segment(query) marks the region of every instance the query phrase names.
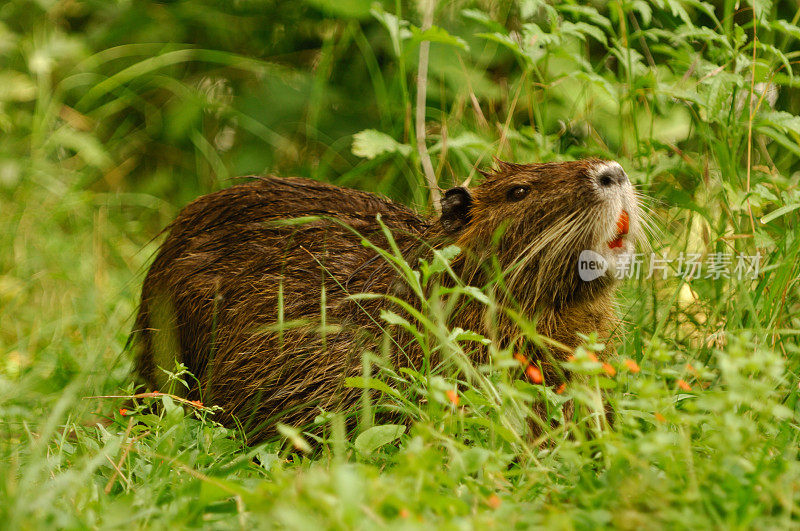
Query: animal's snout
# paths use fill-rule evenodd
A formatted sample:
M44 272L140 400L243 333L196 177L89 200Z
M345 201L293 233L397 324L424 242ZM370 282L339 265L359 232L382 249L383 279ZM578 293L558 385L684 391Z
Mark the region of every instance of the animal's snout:
M606 188L623 185L628 181L628 176L619 165L613 164L615 165L609 165L603 168L595 177L596 181L600 187Z

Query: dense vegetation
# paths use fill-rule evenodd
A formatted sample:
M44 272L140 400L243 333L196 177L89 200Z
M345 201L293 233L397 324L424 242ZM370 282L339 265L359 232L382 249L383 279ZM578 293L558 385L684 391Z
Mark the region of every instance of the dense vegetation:
M223 0L9 0L0 6L0 521L9 528L154 526L289 527L477 526L642 527L795 527L800 519L800 388L800 292L798 264L800 213L800 13L795 2L670 0L595 2L439 2L426 26L426 2ZM599 156L618 160L650 201L652 253L675 259L648 276L649 248L641 275L624 283L619 303L626 331L609 365L591 362L592 337L572 367L587 376L561 394L512 377L513 353L496 348L494 366L396 373L390 367L355 385L374 387L413 420L410 427L372 426L366 413L356 433L346 433L341 415L322 415L322 439L283 428L283 438L251 449L237 432L214 424L214 412L162 396L140 400L163 403L158 414L123 415L122 400L90 397L133 393L130 361L124 349L145 268L159 240L154 237L185 202L248 174L299 175L378 192L421 209L431 208L415 128L417 111L424 115L424 142L440 187L462 182L497 157L522 163ZM556 417L565 399L576 401L576 415L532 445L524 436L525 420L532 400L548 400ZM456 352L476 337L444 329L434 300L426 308L440 348ZM430 41L426 106L417 107L417 75L423 41ZM614 428L601 421L600 389L616 411ZM759 269L736 273L739 257L756 257ZM685 258L695 254L706 268L688 276ZM93 414L114 418L109 428L92 427ZM729 275L707 269L729 256Z

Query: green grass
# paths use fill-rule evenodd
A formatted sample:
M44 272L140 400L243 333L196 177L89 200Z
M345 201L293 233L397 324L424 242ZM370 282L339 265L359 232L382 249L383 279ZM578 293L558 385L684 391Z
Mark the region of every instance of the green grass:
M180 3L86 1L53 3L13 0L0 6L0 519L7 528L214 527L364 528L385 527L559 527L789 528L800 521L800 462L798 456L800 353L800 239L800 94L797 89L800 12L792 2L755 2L757 10L731 2L617 2L595 8L564 2L490 5L476 1L442 5L435 11L428 79L427 144L441 187L462 182L495 156L520 162L562 160L594 155L617 159L646 196L657 229L648 239L654 253L677 257L682 253L763 255L758 278L643 278L622 283L619 312L626 322L612 376L580 354L575 370L586 374L561 396L513 378L511 353L495 347L493 367L470 367L459 355L469 342L449 334L434 298L427 310L431 346L455 353L450 370L396 372L365 357L384 399L413 419L408 429L370 425L368 414L354 433L345 433L342 416L330 415L313 452L302 449L315 437L285 429L281 440L246 448L239 433L214 424L214 410L185 407L167 397L141 399L163 403L158 414L120 415L123 401L90 397L133 393L130 358L123 351L146 267L159 240L153 238L190 198L231 184L229 177L251 173L301 175L377 192L422 209L428 208L413 122L420 29L416 4L353 2L310 1L305 3L187 1ZM573 418L546 433L540 446L524 438L532 400L547 400L556 416L567 397L577 406ZM600 392L615 408L613 429L602 421ZM91 426L94 414L114 418L108 429ZM764 95L764 83L778 91L776 100ZM458 389L457 408L446 396Z

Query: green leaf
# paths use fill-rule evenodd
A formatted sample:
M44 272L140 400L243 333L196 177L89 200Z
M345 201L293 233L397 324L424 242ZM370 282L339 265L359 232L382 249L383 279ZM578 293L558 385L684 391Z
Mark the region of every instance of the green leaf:
M492 33L479 33L474 36L498 43L506 47L515 53L520 55L524 55L524 53L517 42L509 36L498 32Z
M401 437L406 432L406 426L402 425L388 424L372 427L359 434L355 441L354 445L357 451L366 457L379 448Z
M784 20L776 20L771 23L771 28L779 31L796 39L800 40L800 27L792 24Z
M398 142L387 134L375 130L369 129L355 134L352 149L352 153L357 156L371 160L382 154L389 153L399 153L406 158L411 152L411 146L404 144Z
M752 0L751 4L757 19L761 21L765 20L771 10L772 4L772 0Z
M506 441L510 443L515 443L519 441L519 437L513 431L497 422L495 422L488 418L473 416L475 417L469 417L465 419L465 423L485 427L492 430ZM468 396L466 392L464 396Z
M68 126L60 127L51 134L47 141L47 146L53 148L61 147L73 150L76 154L88 164L100 169L106 169L111 163L111 159L106 151L105 147L96 137L89 133L81 131L75 130Z
M601 26L608 31L612 31L612 25L609 19L601 14L593 7L579 5L566 4L556 6L557 9L563 13L569 13L575 16L582 16L588 18L594 26ZM649 21L644 21L645 26L649 24ZM638 3L635 1L634 6ZM649 6L644 5L649 9Z
M30 101L36 97L36 85L30 77L22 73L8 70L10 71L0 71L0 102L9 101Z
M204 504L209 504L217 501L224 500L236 495L240 495L246 492L241 486L233 482L223 478L211 477L204 477L200 484L200 492L197 499Z
M455 245L450 245L440 250L434 250L434 257L431 263L427 263L424 259L420 258L420 261L423 265L422 269L424 270L426 280L432 275L446 271L448 266L452 261L461 251L459 247Z
M479 23L494 32L503 33L507 31L503 25L492 19L482 11L475 9L464 9L461 13L466 18Z
M472 286L468 286L464 288L463 287L463 291L471 296L475 299L484 304L490 304L490 300L479 288Z
M429 41L454 46L463 50L468 51L469 47L466 41L457 36L453 36L444 29L437 26L432 26L426 30L422 31L415 27L411 28L413 36L412 42L419 43L423 41Z
M440 256L449 263L457 256L461 253L461 249L457 245L451 244L444 248L437 251L436 253L437 257Z
M392 47L396 57L401 57L402 53L402 47L403 41L407 40L411 35L409 28L410 25L408 21L401 19L390 13L385 12L381 6L377 2L374 8L369 12L386 28L389 33L392 44Z
M649 26L651 22L652 18L652 9L648 3L641 0L637 0L632 3L632 10L637 11L642 19L643 26Z
M796 203L787 205L783 207L779 208L767 215L762 217L760 221L762 224L766 224L790 212L800 208L800 203Z
M382 310L380 316L384 321L391 325L398 325L406 327L410 326L410 323L404 318L391 311L387 310Z
M784 111L768 111L759 114L758 118L769 124L800 135L800 117Z
M485 463L486 464L491 458L495 457L493 453L483 448L470 448L461 453L464 469L467 474L473 474L479 472Z
M369 16L372 0L304 0L309 4L327 14L335 17L363 19Z
M561 26L561 33L568 35L573 35L577 37L582 41L585 41L585 36L589 35L606 46L607 42L607 38L604 32L599 28L583 22L574 23L568 22L564 22Z
M384 382L375 378L371 378L359 376L360 377L349 377L345 379L345 386L347 387L363 389L370 389L377 390L394 397L399 397L401 396L399 392Z
M481 150L488 149L491 145L491 144L476 134L468 131L458 135L447 139L447 148L450 150L461 150L468 149ZM440 140L429 149L429 153L439 153L443 147L443 144Z
M276 427L278 432L292 443L295 448L304 452L310 452L312 449L309 443L307 442L298 429L281 423L278 423Z
M448 338L449 340L462 341L471 341L478 342L484 345L488 345L491 344L491 340L480 334L476 332L469 330L464 330L460 328L454 328L451 332Z

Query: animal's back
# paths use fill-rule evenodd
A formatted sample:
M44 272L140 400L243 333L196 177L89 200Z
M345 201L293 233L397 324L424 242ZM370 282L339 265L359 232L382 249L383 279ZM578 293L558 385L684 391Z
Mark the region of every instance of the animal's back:
M172 368L177 357L202 383L189 394L220 405L230 414L253 409L254 400L266 411L281 411L292 407L309 410L296 401L320 401L331 392L321 387L339 384L349 365L342 360L352 355L352 339L328 331L344 324L353 308L346 295L366 291L385 292L388 286L380 272L387 264L362 242L362 235L380 247L387 247L377 214L402 246L418 239L429 224L407 208L371 194L298 178L269 177L204 196L185 207L171 226L145 281L134 333L138 372L152 389L164 385L164 375L157 367ZM310 369L326 360L306 359L328 340L325 350L331 370L326 376ZM321 304L324 290L326 330L320 332Z

